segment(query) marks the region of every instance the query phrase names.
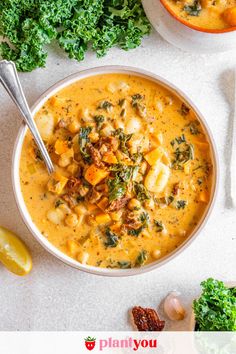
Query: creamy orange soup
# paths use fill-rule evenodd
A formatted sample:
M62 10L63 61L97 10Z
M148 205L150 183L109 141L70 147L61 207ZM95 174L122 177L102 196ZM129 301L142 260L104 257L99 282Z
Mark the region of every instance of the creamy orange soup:
M211 194L213 169L209 143L205 133L195 113L175 95L156 83L139 77L122 74L107 74L81 80L67 87L48 100L36 115L35 120L57 170L52 176L48 175L41 157L29 132L25 138L21 155L20 168L21 187L25 202L33 221L41 232L49 241L63 252L82 263L104 268L128 268L141 266L162 258L180 246L190 235L199 223L208 205Z
M164 0L165 3L182 19L186 21L195 26L207 29L220 30L236 26L236 0Z

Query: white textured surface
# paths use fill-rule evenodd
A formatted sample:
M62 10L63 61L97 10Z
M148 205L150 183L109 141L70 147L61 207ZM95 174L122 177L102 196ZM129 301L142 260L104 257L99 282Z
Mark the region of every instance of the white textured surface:
M229 164L234 92L234 68L236 61L236 51L229 54L205 55L196 55L183 52L164 42L157 33L153 33L150 37L144 40L141 48L127 53L114 48L104 59L97 60L94 54L89 54L83 63L69 61L58 48L51 49L46 69L20 75L24 90L31 105L43 91L58 80L63 78L67 75L89 67L108 64L120 64L137 66L155 72L176 84L192 98L203 112L213 132L219 151L221 179L217 202L212 215L205 229L185 252L162 268L147 274L131 278L110 279L81 273L64 265L48 254L34 240L22 222L13 198L10 173L11 165L11 156L14 142L20 123L19 114L1 87L0 90L0 167L0 223L21 235L32 251L34 266L32 273L24 278L18 278L0 267L0 330L131 330L128 320L128 309L135 305L150 306L155 308L169 291L176 289L183 293L184 299L189 309L192 298L198 294L200 281L210 276L226 280L236 280L236 212L230 206ZM187 329L188 320L172 324L172 329Z

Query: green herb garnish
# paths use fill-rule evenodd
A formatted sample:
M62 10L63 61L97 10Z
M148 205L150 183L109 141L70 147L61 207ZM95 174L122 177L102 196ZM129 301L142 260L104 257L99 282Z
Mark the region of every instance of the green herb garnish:
M189 124L190 133L193 135L198 135L200 133L200 129L199 131L198 126L201 124L197 121L194 121Z
M119 138L120 144L120 148L122 152L128 155L129 155L129 151L127 145L127 143L131 138L133 134L125 134L123 130L120 128L114 131L113 135Z
M117 263L120 268L123 269L127 269L131 268L131 262L127 261L118 261L118 263Z
M140 215L139 220L140 221L142 222L141 226L136 229L132 229L128 231L128 233L129 235L137 237L143 230L143 229L147 227L150 221L150 219L148 213L144 212Z
M180 110L180 114L185 117L190 112L190 108L184 103L182 103Z
M117 164L110 167L110 170L112 173L113 178L109 179L107 183L108 184L109 202L111 202L115 200L120 198L125 195L128 185L129 182L134 178L136 173L139 168L138 166L129 166L121 164Z
M200 13L202 9L201 5L200 0L194 0L192 4L190 5L185 5L184 7L184 11L191 16L199 16L199 12Z
M183 165L190 160L193 160L194 158L194 150L193 145L186 142L184 143L183 143L178 147L176 149L174 153L175 158L174 159L172 162L172 168L176 169L181 170L183 169Z
M89 137L88 137L92 130L92 127L82 127L81 129L80 127L79 138L79 142L80 150L83 160L87 163L91 163L91 157L87 150L87 145L90 141Z
M110 111L113 106L114 105L110 102L105 100L106 101L101 101L98 106L97 108L99 109L103 109L107 111L107 112L111 112Z
M176 203L176 208L179 209L185 209L186 205L187 205L187 201L183 200L178 200Z
M105 232L106 240L106 242L104 243L106 247L113 248L117 246L118 244L118 240L119 240L118 236L114 233L108 228L107 228Z
M148 191L145 186L141 183L135 182L134 185L134 191L138 200L142 202L142 201L150 199L150 195Z
M104 121L105 121L105 117L102 115L96 115L95 117L94 115L94 120L96 123L97 129L100 130Z
M65 203L61 200L59 198L55 203L55 208L57 208L61 205Z
M231 289L225 286L223 282L211 278L201 283L202 289L202 293L199 299L193 301L193 305L197 326L198 331L236 331L236 292L235 288Z
M186 139L184 134L183 133L180 137L176 137L175 141L176 139L176 141L179 145L186 142Z
M109 202L119 199L125 195L127 187L127 183L120 180L119 176L114 177L116 178L110 179L108 180L107 184L108 184Z
M137 106L137 102L138 103L145 98L144 97L144 96L138 93L136 94L135 94L131 96L132 100L132 106L135 107Z
M31 0L16 0L12 1L0 1L0 34L3 38L0 45L0 55L5 59L14 61L18 70L23 71L31 71L39 67L45 67L47 55L46 46L56 39L62 49L63 48L70 58L80 61L84 59L86 51L90 48L96 52L98 57L104 56L110 48L117 45L126 50L132 49L137 47L141 44L141 40L143 36L150 33L151 27L144 12L142 5L141 0L105 0L53 0L49 1Z
M142 265L146 262L148 255L147 251L146 250L142 250L137 257L135 263L137 266L141 266Z
M163 223L161 221L155 220L154 219L155 230L158 232L162 232L164 229Z

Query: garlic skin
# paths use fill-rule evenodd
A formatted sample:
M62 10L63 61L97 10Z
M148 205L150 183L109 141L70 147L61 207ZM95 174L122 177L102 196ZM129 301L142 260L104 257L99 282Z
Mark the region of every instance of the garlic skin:
M165 313L169 318L170 319L174 321L179 321L184 319L186 314L186 312L179 298L180 297L180 293L174 291L170 293L169 293L165 299L164 302L164 311Z

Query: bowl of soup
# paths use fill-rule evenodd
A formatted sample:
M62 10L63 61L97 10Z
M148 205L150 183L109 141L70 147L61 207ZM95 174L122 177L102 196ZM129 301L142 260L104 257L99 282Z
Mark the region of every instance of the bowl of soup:
M148 17L155 28L166 40L180 48L189 51L206 53L226 51L235 49L236 33L236 0L149 0L144 0L143 5Z
M17 138L13 158L13 186L18 207L25 223L37 240L50 252L64 262L78 269L96 274L112 276L134 275L159 267L179 253L195 238L206 222L214 204L217 184L217 161L214 141L205 120L192 102L176 87L157 75L138 69L116 66L93 68L74 74L59 82L42 95L32 108L36 123L54 164L56 172L49 176L29 130L23 125Z

